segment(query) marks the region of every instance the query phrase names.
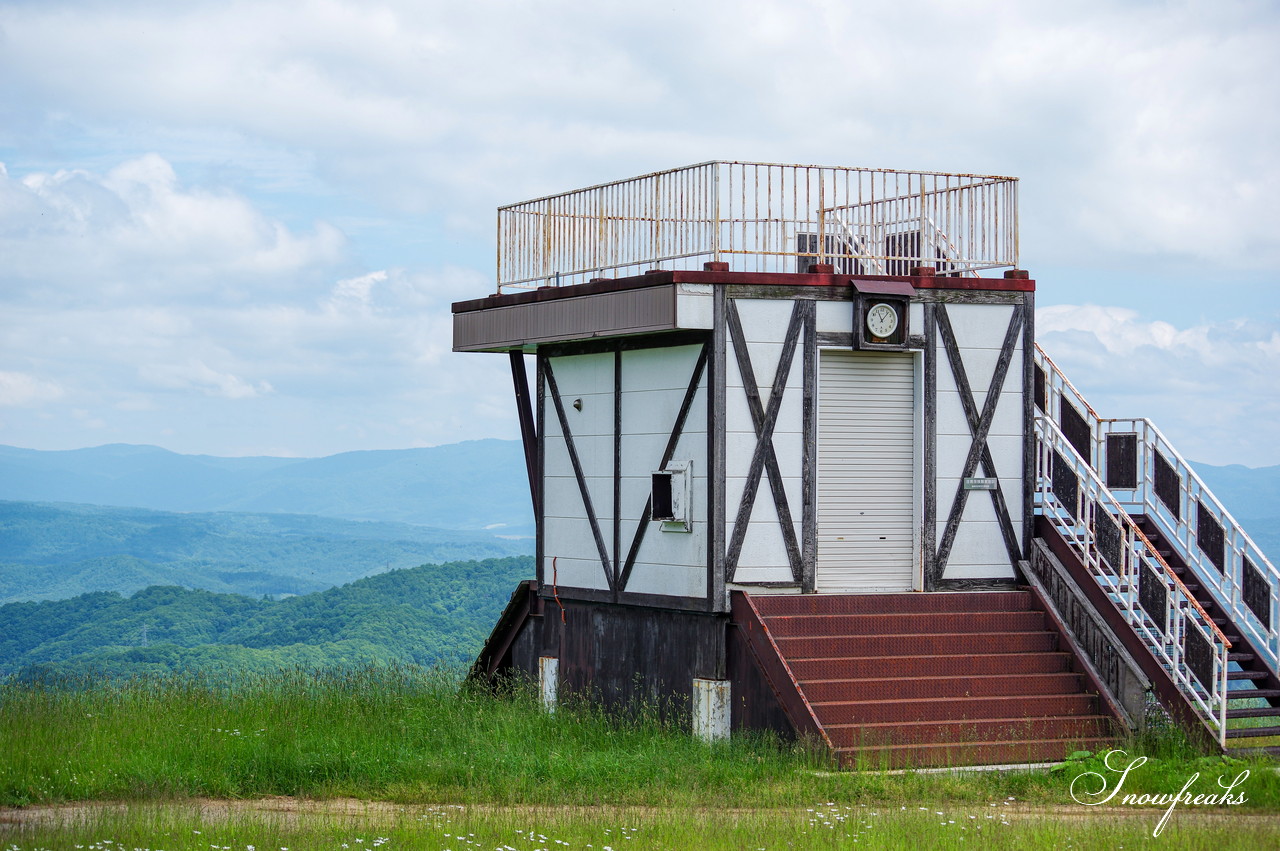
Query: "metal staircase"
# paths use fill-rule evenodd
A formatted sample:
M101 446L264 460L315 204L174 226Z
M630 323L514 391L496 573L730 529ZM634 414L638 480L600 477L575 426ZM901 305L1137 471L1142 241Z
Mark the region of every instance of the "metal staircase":
M1037 463L1035 505L1041 525L1059 536L1114 610L1176 688L1176 692L1220 747L1276 744L1280 735L1280 680L1276 674L1280 657L1280 573L1152 423L1144 419L1102 419L1037 345L1035 386Z

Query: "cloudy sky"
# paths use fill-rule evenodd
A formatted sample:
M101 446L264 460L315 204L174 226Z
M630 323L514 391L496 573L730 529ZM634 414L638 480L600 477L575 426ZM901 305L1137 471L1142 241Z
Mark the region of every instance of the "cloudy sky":
M145 442L184 453L322 455L351 450L420 446L517 433L504 357L450 354L449 303L493 290L494 208L503 203L713 158L1009 174L1021 177L1022 263L1038 281L1038 338L1104 416L1150 415L1191 459L1258 466L1280 464L1280 149L1280 11L1272 0L992 2L684 2L648 6L608 2L266 0L202 2L0 0L0 443L42 449Z

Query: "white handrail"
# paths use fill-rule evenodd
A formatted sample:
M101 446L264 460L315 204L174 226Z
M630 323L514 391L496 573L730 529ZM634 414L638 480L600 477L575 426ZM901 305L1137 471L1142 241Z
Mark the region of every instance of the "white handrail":
M1111 488L1121 502L1150 518L1187 564L1198 581L1209 589L1217 603L1229 612L1235 625L1246 633L1273 672L1280 666L1280 630L1267 627L1244 599L1244 574L1247 562L1261 574L1269 587L1280 587L1280 572L1190 466L1149 419L1100 419L1098 426L1101 467L1106 461L1106 436L1121 434L1136 434L1141 451L1138 460L1138 487L1133 489ZM1153 451L1158 452L1178 478L1177 510L1165 504L1155 491ZM1200 525L1203 518L1215 522L1223 532L1222 556L1224 569L1219 569L1207 551L1213 544L1201 545ZM1273 626L1280 620L1280 599L1274 594L1268 594L1269 621ZM1202 519L1200 507L1206 509Z
M1152 545L1088 463L1075 450L1055 422L1044 416L1036 417L1036 510L1052 523L1129 626L1163 667L1190 705L1215 732L1220 745L1225 747L1230 642ZM1208 672L1194 658L1196 641L1212 655Z
M1108 469L1108 436L1135 435L1136 467L1135 488L1106 484L1127 512L1148 516L1190 569L1197 580L1240 628L1274 674L1280 669L1280 596L1273 590L1280 587L1280 572L1175 448L1151 421L1144 418L1102 419L1042 349L1036 345L1036 362L1045 375L1045 415L1062 423L1062 406L1067 399L1088 424L1090 440L1089 466L1095 471ZM1206 553L1211 544L1201 545L1199 506L1206 508L1205 516L1220 526L1223 536L1222 571ZM1176 475L1178 495L1175 506L1168 506L1157 493L1154 471L1157 453ZM1247 561L1266 584L1265 621L1249 604L1245 596Z

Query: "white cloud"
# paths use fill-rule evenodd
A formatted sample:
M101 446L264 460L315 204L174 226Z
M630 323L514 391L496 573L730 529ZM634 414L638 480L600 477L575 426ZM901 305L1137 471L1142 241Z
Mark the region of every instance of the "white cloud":
M291 288L296 278L343 262L345 238L332 226L319 222L310 234L295 234L281 223L266 216L247 199L224 190L215 191L181 186L170 164L159 155L149 154L122 163L101 176L80 169L30 173L19 179L0 173L0 251L6 258L5 276L16 283L8 297L55 303L73 295L77 302L108 300L114 304L162 296L170 302L197 298L242 299L257 293Z
M37 407L44 403L56 400L64 394L62 388L56 384L26 373L7 371L0 371L0 407Z
M272 392L271 384L264 381L253 383L232 374L214 370L199 359L180 364L148 364L140 367L139 372L144 380L162 388L181 390L195 389L207 395L218 396L228 399L246 399Z
M229 128L274 149L281 146L315 155L317 171L344 189L397 210L471 211L483 221L496 204L605 179L721 156L1022 174L1043 206L1025 206L1029 238L1044 251L1168 253L1256 269L1278 259L1269 224L1280 173L1270 142L1280 131L1278 112L1258 107L1278 100L1280 22L1273 6L1242 0L1157 4L1091 0L1054 4L907 2L888 4L692 1L670 11L616 4L476 2L463 4L305 0L297 2L42 4L0 10L0 24L9 35L0 67L16 122L44 125L50 110L71 112L88 126L141 122L181 128Z
M0 4L0 160L0 347L16 355L4 367L59 388L38 413L75 406L95 413L112 439L190 440L192 450L275 448L299 454L513 433L504 358L451 355L449 302L490 293L494 206L529 197L716 157L1016 174L1022 177L1022 252L1028 268L1065 267L1087 282L1098 269L1155 265L1204 278L1197 290L1232 278L1203 321L1192 307L1126 293L1106 303L1135 307L1041 310L1042 338L1080 383L1118 412L1149 412L1200 440L1189 411L1213 420L1202 458L1250 459L1275 433L1276 316L1235 325L1241 271L1259 280L1280 262L1273 226L1280 189L1280 112L1262 106L1280 101L1280 15L1272 4L1241 0L1134 3L1127 0L1070 0L1055 4L910 0L892 4L852 4L830 0L692 0L671 10L622 4L304 0L81 3ZM10 442L77 441L64 416L41 422L25 407L5 424ZM1074 284L1075 278L1042 281L1041 304ZM1072 292L1060 302L1101 297Z
M1280 320L1247 320L1179 328L1169 323L1142 317L1134 311L1109 307L1064 305L1037 310L1037 337L1040 344L1103 417L1143 417L1153 420L1185 457L1214 464L1243 463L1251 467L1280 464Z

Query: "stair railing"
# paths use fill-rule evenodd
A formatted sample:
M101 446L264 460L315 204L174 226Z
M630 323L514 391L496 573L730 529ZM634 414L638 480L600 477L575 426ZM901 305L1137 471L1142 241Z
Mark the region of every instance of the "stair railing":
M1041 415L1036 418L1036 511L1052 523L1124 620L1163 667L1190 706L1214 732L1221 746L1225 748L1229 641L1104 484L1091 465L1078 452L1055 422Z
M1109 482L1110 489L1129 510L1151 518L1163 536L1177 551L1200 583L1206 586L1236 626L1245 633L1273 672L1280 668L1280 598L1271 589L1280 587L1280 572L1154 424L1147 419L1108 419L1098 421L1100 458L1098 467L1118 466L1107 452L1118 445L1117 439L1137 437L1136 472L1133 488L1120 488L1115 481Z
M1187 564L1192 573L1244 633L1274 673L1280 669L1280 572L1152 422L1146 419L1102 419L1037 344L1035 360L1042 386L1037 390L1037 402L1043 401L1042 411L1066 431L1073 420L1088 431L1070 435L1073 446L1101 474L1107 486L1127 512L1150 517L1165 538Z
M885 263L873 256L873 252L866 246L874 239L855 229L854 225L847 221L843 213L837 209L833 211L820 211L819 219L823 226L823 231L825 235L825 220L828 215L843 233L844 243L855 252L848 257L861 265L863 274L885 274Z

